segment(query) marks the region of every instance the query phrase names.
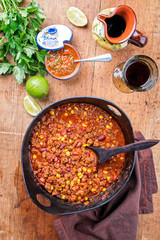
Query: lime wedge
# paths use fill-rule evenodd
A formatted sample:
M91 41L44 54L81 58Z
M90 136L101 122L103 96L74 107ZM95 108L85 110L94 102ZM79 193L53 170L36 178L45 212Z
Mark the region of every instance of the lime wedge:
M30 96L25 96L24 99L23 103L26 110L30 115L35 116L41 111L41 107L39 105L36 101L35 99L34 99Z
M88 21L86 15L79 9L75 7L70 7L67 11L67 16L70 22L76 26L81 27L83 27L87 25Z

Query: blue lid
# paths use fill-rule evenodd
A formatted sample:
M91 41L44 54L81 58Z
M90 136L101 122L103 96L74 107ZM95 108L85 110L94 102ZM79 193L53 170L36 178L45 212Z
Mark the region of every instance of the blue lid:
M73 36L72 30L68 27L64 25L60 25L56 24L58 25L52 25L45 28L41 30L38 34L36 38L37 45L41 48L42 48L46 50L56 50L60 49L64 47L64 43L70 42Z

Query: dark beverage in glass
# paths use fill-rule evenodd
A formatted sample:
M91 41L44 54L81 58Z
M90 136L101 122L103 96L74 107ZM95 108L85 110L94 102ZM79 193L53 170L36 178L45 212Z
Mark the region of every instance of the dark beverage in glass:
M148 80L149 82L150 74L150 70L146 63L145 63L141 61L136 61L131 63L126 67L125 72L125 79L128 83L128 85L130 85L134 87L138 88L142 86L147 83Z

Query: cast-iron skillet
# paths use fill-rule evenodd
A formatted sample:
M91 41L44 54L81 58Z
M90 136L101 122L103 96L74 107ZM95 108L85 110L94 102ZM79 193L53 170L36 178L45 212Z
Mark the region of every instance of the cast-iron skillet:
M125 165L121 174L115 182L106 190L107 194L105 197L101 194L95 197L90 202L86 207L83 203L81 204L70 203L64 200L59 199L55 196L51 196L45 189L45 188L39 185L38 181L34 175L29 156L29 152L31 137L32 139L33 130L37 123L41 120L44 115L52 109L67 103L86 103L93 104L107 111L110 115L116 119L122 130L125 137L126 144L133 143L134 141L134 136L132 128L130 121L124 112L117 106L113 103L104 99L93 97L74 97L70 98L67 98L53 103L41 111L33 120L29 126L24 137L22 145L21 156L22 167L24 180L28 193L32 201L40 208L49 213L57 215L62 215L85 211L93 209L98 207L108 202L118 194L126 184L130 177L134 167L135 161L135 152L131 152L127 153ZM45 206L36 199L39 194L46 198L50 201L50 206L48 207Z

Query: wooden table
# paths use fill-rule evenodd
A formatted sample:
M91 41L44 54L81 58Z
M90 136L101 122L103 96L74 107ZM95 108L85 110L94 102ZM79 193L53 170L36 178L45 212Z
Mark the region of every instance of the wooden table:
M83 63L79 74L71 80L64 82L59 81L46 74L46 77L50 85L50 91L47 98L39 101L42 108L55 101L66 97L79 96L93 96L105 98L112 101L125 111L132 123L134 130L140 130L147 139L151 138L160 139L160 81L149 91L142 93L136 93L126 94L117 90L113 84L112 79L113 69L120 63L137 54L146 54L155 60L159 66L160 62L160 1L156 0L152 1L148 0L127 0L107 0L92 0L94 1L87 0L83 1L79 0L74 1L68 0L37 0L41 7L44 8L44 12L47 17L41 28L53 24L64 24L70 27L73 31L73 38L71 42L79 51L82 58L90 57L102 54L108 51L99 47L92 38L91 30L94 17L102 10L108 7L113 7L122 4L127 4L131 6L136 13L138 21L137 29L141 31L148 36L148 44L143 48L139 48L130 44L123 50L112 53L113 60L109 63ZM23 98L27 95L25 85L18 85L13 75L0 76L0 97L1 107L0 130L1 143L0 160L0 211L1 215L0 222L0 239L12 240L40 240L51 239L58 240L59 238L52 221L58 217L49 214L43 211L33 204L28 195L23 181L21 165L21 146L24 134L29 124L33 119L25 110L23 106ZM160 197L160 193L153 195L154 210L153 214L139 216L139 226L137 236L137 240L160 240L160 206L159 201ZM66 16L67 9L71 6L75 6L80 8L86 13L89 22L87 28L79 28L72 25L68 20ZM160 184L160 152L159 144L153 148L154 160L158 183Z

